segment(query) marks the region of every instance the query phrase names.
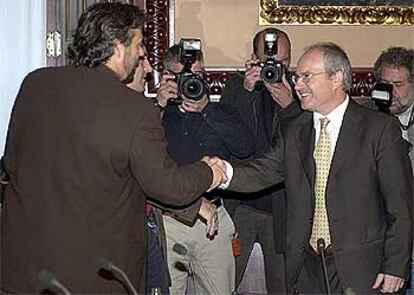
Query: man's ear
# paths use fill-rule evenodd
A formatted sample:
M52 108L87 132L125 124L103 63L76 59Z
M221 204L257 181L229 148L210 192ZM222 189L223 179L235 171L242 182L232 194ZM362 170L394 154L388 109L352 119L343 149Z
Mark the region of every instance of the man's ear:
M337 71L333 76L334 81L334 85L335 89L340 88L342 88L343 83L344 79L344 72L341 70Z
M125 54L125 45L121 43L117 40L115 40L114 53L113 57L116 59L122 59Z

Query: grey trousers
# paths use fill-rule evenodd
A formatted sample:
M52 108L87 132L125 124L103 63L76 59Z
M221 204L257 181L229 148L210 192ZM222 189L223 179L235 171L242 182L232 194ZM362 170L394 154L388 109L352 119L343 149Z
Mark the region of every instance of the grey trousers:
M276 253L274 242L273 215L265 213L243 206L238 206L233 216L233 221L235 225L238 236L242 244L242 255L236 257L236 288L239 286L245 273L247 263L255 242L260 244L263 252L265 271L266 287L268 294L286 294L285 262L284 255Z
M222 205L218 210L219 225L218 234L215 238L211 240L206 237L206 224L199 220L191 227L184 224L164 214L163 219L167 241L167 258L172 284L170 291L172 295L185 294L189 275L192 274L194 278L195 290L195 295L208 294L215 295L230 294L234 291L235 271L235 266L234 257L232 251L231 242L234 232L234 226L230 216ZM175 244L179 244L185 247L187 251L185 255L174 252L173 249Z

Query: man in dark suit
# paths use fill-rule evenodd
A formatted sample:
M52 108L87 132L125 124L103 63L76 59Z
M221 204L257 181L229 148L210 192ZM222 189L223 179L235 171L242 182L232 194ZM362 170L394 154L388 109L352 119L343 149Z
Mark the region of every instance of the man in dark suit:
M288 81L290 74L288 70L291 62L291 43L288 35L284 32L275 28L266 28L256 34L253 40L253 52L251 58L246 61L246 71L244 75L236 75L227 82L220 100L221 104L228 105L236 109L255 137L255 152L252 158L257 158L268 152L277 141L277 127L285 118L294 117L302 112L296 100L292 88ZM259 243L263 253L267 292L271 294L282 294L286 293L285 278L285 266L284 255L286 219L285 200L285 193L282 182L263 191L240 195L233 193L225 200L225 205L232 216L241 245L241 253L236 258L236 290L240 285L246 271L247 264L255 243ZM268 59L275 61L284 68L284 75L281 83L274 83L264 82L261 74L263 69L258 65L261 63L265 64ZM274 44L265 41L268 36L275 36ZM267 52L269 47L277 49L273 52Z
M202 161L180 168L167 154L165 141L158 110L152 103L123 83L137 67L151 69L144 55L142 35L145 16L137 7L118 3L99 3L88 8L80 18L69 55L74 65L38 70L28 75L22 85L14 106L7 139L4 162L10 183L6 186L1 219L1 289L14 293L35 293L60 291L41 282L37 277L42 268L53 272L72 293L131 293L116 273L106 273L96 266L98 257L105 257L124 270L140 294L145 293L146 238L144 205L147 196L167 205L182 206L194 201L206 190L219 184L225 177L218 167L209 167Z
M376 61L374 67L374 74L377 80L383 82L388 83L393 85L392 103L389 108L390 114L395 115L399 120L403 138L414 145L414 50L409 48L397 47L391 47L384 51L383 51ZM411 284L410 288L413 293L414 291L414 249L413 247L411 271ZM414 150L412 147L409 155L411 160L412 168L414 168Z
M304 113L283 123L280 129L280 140L275 149L262 158L235 167L229 189L239 191L251 191L260 190L284 180L287 194L287 235L286 254L288 291L294 293L326 293L321 261L317 251L326 257L327 275L332 293L362 294L382 292L390 293L399 291L408 277L410 256L412 244L412 173L408 156L408 147L402 139L398 121L393 117L358 106L347 94L351 87L351 67L345 52L335 44L327 43L310 46L299 59L294 80ZM229 176L232 172L231 166L227 165ZM325 239L326 247L322 246L321 239Z

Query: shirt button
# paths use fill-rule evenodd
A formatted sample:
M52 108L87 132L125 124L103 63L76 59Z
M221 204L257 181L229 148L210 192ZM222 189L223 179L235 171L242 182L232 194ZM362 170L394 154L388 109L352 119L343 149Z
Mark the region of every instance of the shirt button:
M188 136L189 133L186 131L184 133L185 136Z

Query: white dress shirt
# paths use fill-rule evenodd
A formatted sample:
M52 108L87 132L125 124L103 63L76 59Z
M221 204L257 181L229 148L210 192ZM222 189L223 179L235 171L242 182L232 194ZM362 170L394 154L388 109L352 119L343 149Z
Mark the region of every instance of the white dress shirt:
M407 126L409 123L409 119L410 121L411 114L414 110L413 111L414 105L414 103L412 103L410 107L404 112L401 114L397 115L398 118L401 123L401 124ZM402 137L406 140L408 141L408 134L407 130L403 130L401 127L402 133Z
M347 96L345 100L327 115L326 116L330 122L327 127L330 138L331 146L331 156L333 156L339 134L342 124L344 115L346 110L349 103L349 97ZM234 171L232 165L225 160L226 168L226 173L228 180L224 183L219 186L220 189L227 189L230 184L233 177ZM315 147L319 137L320 129L320 123L319 119L325 116L321 114L313 111L313 117L315 132L316 130Z
M345 100L327 115L323 115L317 112L313 112L313 119L314 127L316 132L315 137L315 148L318 141L320 132L320 119L324 117L329 118L329 123L327 126L327 130L329 135L331 147L331 157L333 157L337 141L342 124L344 115L346 110L349 103L349 97L347 96Z

